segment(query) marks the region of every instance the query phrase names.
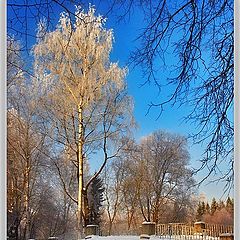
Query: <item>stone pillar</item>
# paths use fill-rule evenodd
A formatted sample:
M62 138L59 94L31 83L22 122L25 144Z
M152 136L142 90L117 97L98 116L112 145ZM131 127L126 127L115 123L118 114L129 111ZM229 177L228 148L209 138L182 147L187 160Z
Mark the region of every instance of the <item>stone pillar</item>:
M234 240L234 234L226 233L222 233L224 234L220 234L220 240Z
M206 226L205 222L195 222L194 225L194 232L198 234L201 233L205 232Z
M85 231L85 237L86 235L85 239L87 239L91 238L92 235L99 235L99 229L98 225L87 225Z
M156 235L156 224L153 222L143 222L141 228L141 232L140 239L150 239L151 234L152 235Z

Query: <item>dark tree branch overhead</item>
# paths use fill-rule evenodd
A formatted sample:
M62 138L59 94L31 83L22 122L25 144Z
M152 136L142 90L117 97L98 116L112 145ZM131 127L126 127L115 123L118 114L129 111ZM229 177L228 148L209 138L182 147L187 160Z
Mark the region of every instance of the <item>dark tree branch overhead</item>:
M116 8L122 17L135 9L142 9L144 14L145 28L141 31L137 40L140 42L139 47L131 54L130 61L134 66L141 66L146 77L146 82L153 82L160 91L166 89L166 85L170 87L172 91L168 98L155 100L149 106L149 111L153 107L158 107L161 114L165 107L175 105L183 105L187 103L191 105L193 110L185 118L186 121L194 122L198 128L196 132L192 134L193 139L196 143L201 142L206 142L205 156L202 161L203 167L209 169L208 177L216 172L221 173L217 168L224 158L229 165L229 169L219 177L231 183L233 179L233 100L234 77L233 72L234 67L233 60L233 1L222 0L220 1L196 1L192 0L188 1L160 1L120 0L114 3L112 9ZM168 79L162 77L162 65L167 69ZM172 57L172 62L166 61L167 57Z

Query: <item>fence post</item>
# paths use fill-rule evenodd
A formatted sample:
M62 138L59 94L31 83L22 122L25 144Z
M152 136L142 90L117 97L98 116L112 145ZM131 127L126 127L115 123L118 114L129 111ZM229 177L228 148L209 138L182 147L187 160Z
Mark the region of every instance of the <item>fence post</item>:
M195 233L203 233L205 231L206 227L206 226L205 222L195 222L194 225L194 229Z
M99 229L98 225L87 225L85 231L85 237L86 235L85 239L93 238L90 236L95 235L99 235Z
M152 235L156 235L156 226L155 222L144 222L142 223L141 232L140 239L150 239L151 234Z

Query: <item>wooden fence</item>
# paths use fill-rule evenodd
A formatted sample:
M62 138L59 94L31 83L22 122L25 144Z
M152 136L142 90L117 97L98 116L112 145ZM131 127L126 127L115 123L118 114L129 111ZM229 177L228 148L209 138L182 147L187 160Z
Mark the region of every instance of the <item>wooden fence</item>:
M201 240L219 240L219 235L223 233L233 233L233 226L222 225L212 224L205 224L205 228L202 229L202 232L196 232L196 230L193 224L192 225L188 224L180 223L169 223L167 224L158 224L156 227L156 235L161 239L169 239L190 240Z
M233 226L231 225L224 225L210 224L206 224L206 232L208 236L217 237L222 233L233 233Z

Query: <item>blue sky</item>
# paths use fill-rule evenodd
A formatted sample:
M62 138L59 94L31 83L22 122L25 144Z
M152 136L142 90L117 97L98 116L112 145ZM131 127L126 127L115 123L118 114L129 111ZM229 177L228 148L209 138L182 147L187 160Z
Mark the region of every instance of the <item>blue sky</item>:
M158 129L163 129L169 132L176 133L186 136L197 131L195 124L189 122L187 123L182 120L188 114L192 107L185 105L180 107L168 105L159 118L159 108L151 108L150 112L148 112L148 106L151 101L156 102L160 99L163 99L171 93L169 88L162 88L162 90L159 94L158 88L152 83L141 86L146 80L141 71L140 67L132 68L129 66L129 73L126 80L127 80L129 94L133 96L135 105L134 114L140 128L135 133L136 140L144 136L145 136ZM136 38L138 37L139 33L144 26L143 23L143 17L140 11L134 11L128 21L115 23L117 22L109 16L106 26L113 29L114 33L115 42L113 46L112 59L114 61L119 61L120 65L124 67L127 62L130 53L138 44ZM213 197L222 198L224 183L210 183L207 181L201 185L199 189L199 194L203 193L209 201ZM199 160L203 154L204 148L204 144L193 144L189 139L189 150L191 158L190 166L196 168L200 166ZM196 180L201 180L206 174L205 170L196 175ZM161 80L165 81L168 74L172 75L167 71L161 72L162 76ZM170 55L167 60L170 63L177 61ZM104 13L104 9L100 10L100 14ZM218 167L226 168L224 164Z
M129 93L134 98L134 115L139 126L138 130L135 131L135 136L138 141L142 137L147 135L156 130L161 129L174 133L178 133L186 136L196 131L196 126L193 124L187 123L183 121L183 117L189 112L190 108L189 106L183 106L179 108L176 106L172 107L169 105L158 119L159 109L154 107L147 115L148 106L151 101L156 102L159 98L164 99L170 94L169 88L163 88L160 94L158 90L153 84L147 84L141 87L140 86L146 81L139 67L133 68L129 66L129 72L126 79ZM112 61L118 61L120 66L126 66L130 52L138 45L136 38L143 27L143 14L139 11L135 11L127 21L117 22L114 15L109 15L106 25L107 28L111 28L113 29L115 41L113 45L113 50L111 56ZM206 186L207 182L199 188L199 193L204 192L209 200L213 197L220 198L223 192L223 184L216 185L215 183ZM199 165L198 160L200 159L203 152L203 146L199 145L193 145L189 141L189 150L191 157L191 167L197 168ZM97 14L105 14L105 6L96 4L97 10ZM163 81L165 81L166 77L172 73L165 71L163 71L161 76ZM29 22L29 26L34 34L36 33L36 26ZM207 172L201 172L195 179L200 180ZM175 60L170 55L167 61L170 62L174 62ZM34 39L30 38L30 44L34 44ZM12 14L10 10L8 14ZM92 1L94 6L94 1ZM58 19L56 19L57 24Z

